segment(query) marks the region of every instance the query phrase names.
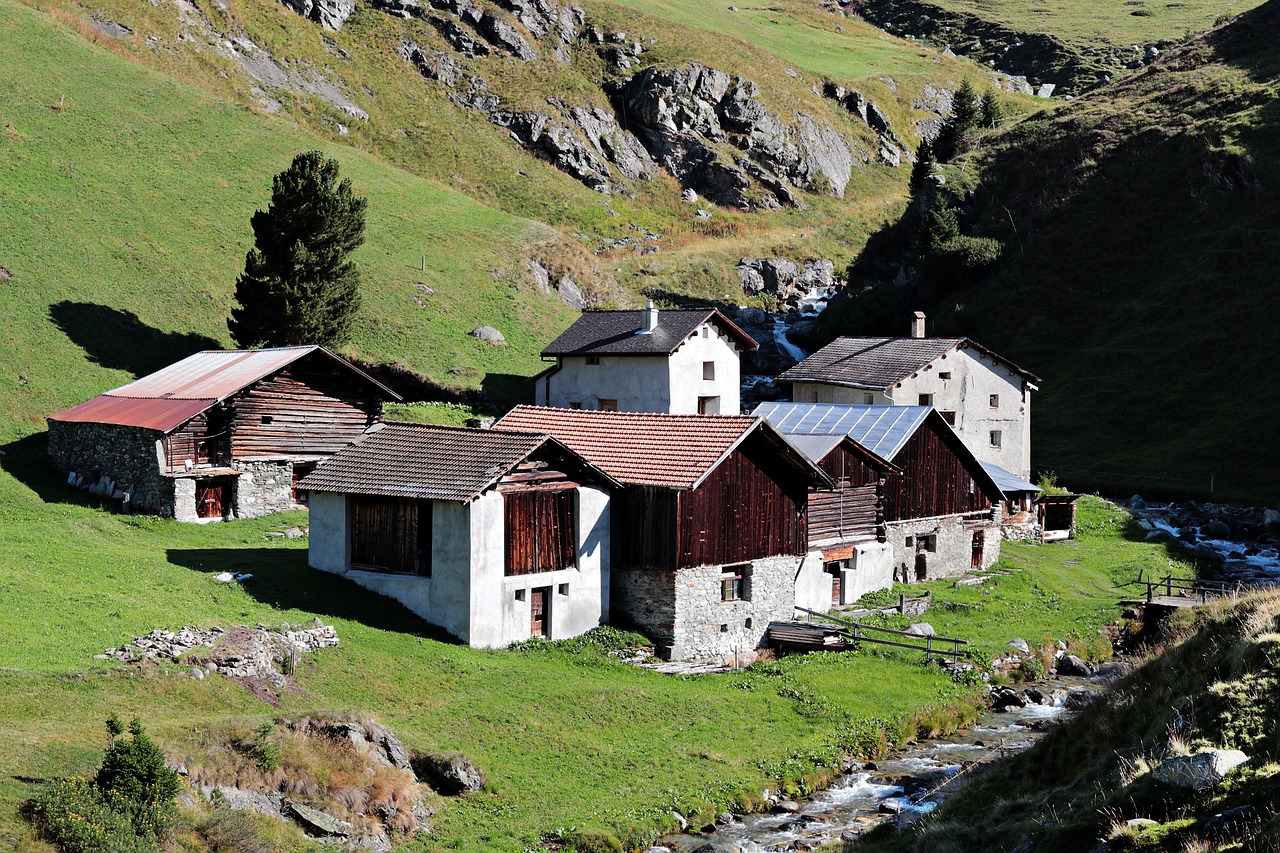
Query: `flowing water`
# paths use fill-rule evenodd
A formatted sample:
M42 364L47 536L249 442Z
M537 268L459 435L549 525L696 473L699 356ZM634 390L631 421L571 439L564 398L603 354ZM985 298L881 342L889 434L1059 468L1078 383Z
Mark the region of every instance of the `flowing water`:
M1056 695L1053 705L1033 705L1011 712L989 712L973 728L950 737L923 741L903 749L891 757L862 766L840 776L829 788L799 802L799 812L745 815L711 833L688 833L664 837L658 844L674 851L693 851L710 842L734 843L747 853L808 849L813 845L853 839L871 827L889 820L904 825L920 815L930 813L956 786L956 780L973 767L1021 752L1034 744L1063 717L1069 715L1065 702L1066 692L1081 689L1097 692L1105 688L1106 680L1061 677L1040 686L1044 692Z

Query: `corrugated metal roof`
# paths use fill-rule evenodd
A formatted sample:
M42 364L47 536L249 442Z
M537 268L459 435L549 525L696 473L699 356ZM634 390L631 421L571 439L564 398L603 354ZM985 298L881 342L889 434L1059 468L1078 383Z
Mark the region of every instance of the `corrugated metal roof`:
M458 501L468 501L479 495L545 444L560 444L545 434L477 429L406 423L388 424L325 461L299 483L299 487L310 491Z
M637 334L643 323L642 310L587 311L542 351L543 356L568 355L604 355L627 356L664 355L673 352L706 321L716 325L745 351L755 351L759 344L717 309L668 309L659 311L657 325L650 334Z
M1039 487L1029 482L993 463L983 461L979 463L1005 495L1018 492L1040 492Z
M874 390L887 389L954 349L971 348L990 360L1000 364L1029 382L1040 383L1039 378L986 348L967 338L929 338L850 337L836 339L778 377L781 382L818 382Z
M319 346L309 345L255 350L209 350L198 352L160 370L73 407L49 416L49 420L69 422L90 422L147 428L168 432L218 402L312 353L318 352L357 374L384 392L391 399L401 399L397 394L348 362Z
M864 406L798 403L763 403L752 413L766 419L781 432L792 437L806 435L847 436L873 453L889 461L893 459L932 411L932 407L908 406Z

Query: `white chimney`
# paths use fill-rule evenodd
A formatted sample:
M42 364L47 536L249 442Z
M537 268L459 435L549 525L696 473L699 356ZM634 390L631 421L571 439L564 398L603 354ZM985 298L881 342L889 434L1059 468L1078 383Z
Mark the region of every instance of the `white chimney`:
M919 310L913 313L911 329L911 338L925 338L925 314Z
M655 308L652 300L648 300L645 307L642 312L642 324L637 334L651 334L654 330L658 322L658 310Z

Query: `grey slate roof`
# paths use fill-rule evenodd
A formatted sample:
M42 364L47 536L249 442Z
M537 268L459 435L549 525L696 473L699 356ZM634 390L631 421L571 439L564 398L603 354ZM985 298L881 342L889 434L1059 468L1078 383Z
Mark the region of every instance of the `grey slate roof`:
M781 382L815 382L878 390L887 389L947 353L958 348L971 348L1031 382L1038 383L1039 378L968 338L848 337L835 340L779 376Z
M782 432L795 440L802 436L846 436L882 458L891 461L933 410L929 406L864 406L776 402L762 404L752 413L767 420Z
M299 487L310 491L458 501L472 500L546 443L568 452L558 441L544 434L476 429L405 423L387 425L333 456L300 481Z
M1029 482L993 463L984 461L980 463L1003 493L1007 495L1019 492L1040 492L1039 487Z
M736 342L743 351L758 350L758 343L715 308L659 310L657 326L651 334L636 334L642 325L642 310L587 311L542 351L542 356L585 355L640 356L665 355L674 352L703 322L710 321Z

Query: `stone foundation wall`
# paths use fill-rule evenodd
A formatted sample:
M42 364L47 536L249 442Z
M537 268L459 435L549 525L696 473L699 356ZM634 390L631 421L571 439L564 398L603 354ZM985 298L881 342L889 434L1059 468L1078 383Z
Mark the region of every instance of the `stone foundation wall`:
M611 613L614 620L633 627L654 641L658 656L669 659L675 639L675 595L676 573L668 571L630 569L611 572Z
M292 482L293 462L286 460L269 460L265 461L235 461L231 466L243 472L236 480L234 510L235 518L253 518L290 509L293 504L292 495Z
M48 421L48 456L54 466L68 475L68 484L87 489L104 498L123 502L127 494L130 509L158 513L173 505L173 480L160 474L163 453L160 443L161 433L150 429L103 424Z
M965 522L960 515L889 523L887 527L887 541L892 547L896 581L909 582L962 575L972 570L972 543L974 528L980 527L984 534L981 568L988 568L998 560L1002 534L998 516L986 515L980 525ZM917 549L915 544L920 536L935 536L935 550L925 554L926 577L917 577ZM905 540L910 536L914 543L908 547Z

